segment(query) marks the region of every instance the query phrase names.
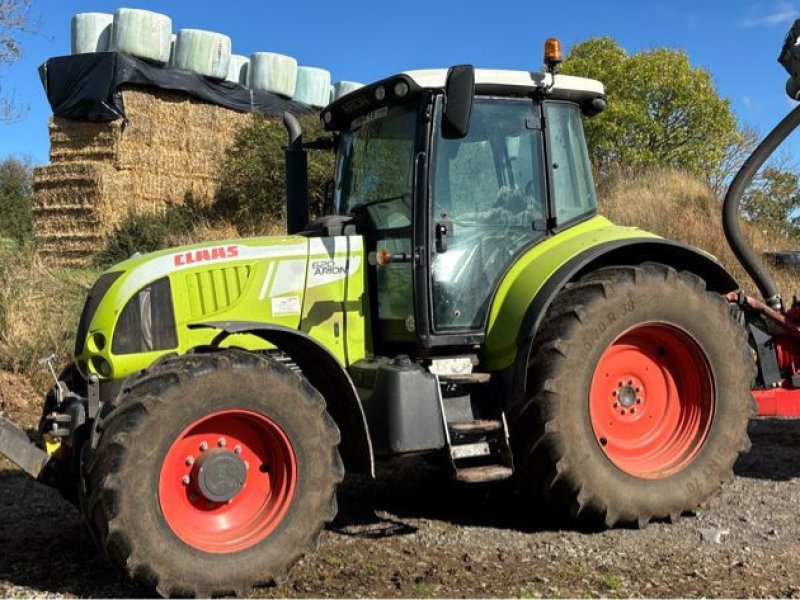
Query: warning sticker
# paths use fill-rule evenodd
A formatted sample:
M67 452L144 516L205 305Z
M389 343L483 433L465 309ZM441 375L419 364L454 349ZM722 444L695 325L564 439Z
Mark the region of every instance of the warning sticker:
M272 298L272 312L273 316L291 315L300 314L301 309L300 298L297 296Z

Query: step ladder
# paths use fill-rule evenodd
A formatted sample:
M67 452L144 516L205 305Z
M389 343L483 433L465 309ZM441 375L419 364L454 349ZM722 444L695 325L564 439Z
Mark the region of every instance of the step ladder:
M458 397L462 402L467 395L472 403L473 394L478 394L489 385L491 378L490 373L454 373L450 374L438 374L440 399L445 427L447 447L456 480L471 483L496 481L509 478L513 473L513 464L509 444L508 426L504 414L499 406L493 411L497 415L490 418L468 418L463 414L448 414L448 398Z

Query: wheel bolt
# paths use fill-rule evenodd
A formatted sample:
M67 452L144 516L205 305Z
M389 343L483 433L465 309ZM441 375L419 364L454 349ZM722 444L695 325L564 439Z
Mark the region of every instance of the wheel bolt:
M623 381L619 381L618 386L618 387L622 387L624 386L624 382Z
M626 414L626 410L624 409L622 409L621 412L622 415L625 415Z
M642 400L641 398L637 398L636 401L637 404L641 404Z
M206 441L202 441L204 442L201 442L200 447L199 446L201 452L205 452L208 448L208 444Z
M615 390L613 391L612 391L611 395L614 397L618 396L617 395L617 391Z
M191 466L194 464L195 460L192 456L188 456L185 461L185 463L187 466Z
M632 385L633 381L632 383L632 380L629 379L627 383L628 383L629 386Z
M191 478L187 475L181 479L183 485L189 485L191 481Z
M638 394L641 390L641 387L637 386L635 389L635 390Z
M225 447L227 443L225 439L220 437L217 443L219 447Z
M240 445L236 445L234 448L234 453L238 455L239 454L241 454L242 450L242 449Z
M635 412L635 408L631 408L630 410L631 414L634 414Z

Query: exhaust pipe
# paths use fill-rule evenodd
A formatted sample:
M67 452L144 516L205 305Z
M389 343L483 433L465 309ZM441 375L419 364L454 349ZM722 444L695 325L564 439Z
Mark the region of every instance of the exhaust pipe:
M778 147L800 124L800 105L792 110L768 135L745 162L730 185L723 202L722 217L723 229L728 243L736 257L755 282L764 300L770 308L780 311L783 307L783 302L775 283L762 262L749 245L741 231L739 222L740 204L744 191L748 188L757 172Z
M287 234L292 235L304 231L309 221L308 173L307 162L307 153L303 145L302 132L301 127L296 117L287 111L283 113L283 122L288 134L288 144L285 151L286 190L287 204L286 208Z

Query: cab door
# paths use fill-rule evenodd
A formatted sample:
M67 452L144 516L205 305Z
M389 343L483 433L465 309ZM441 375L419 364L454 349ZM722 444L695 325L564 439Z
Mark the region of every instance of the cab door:
M483 331L494 292L505 272L521 252L546 236L548 213L540 105L530 99L489 98L477 97L474 103L469 133L464 139L442 139L439 127L435 127L432 152L430 192L430 311L433 345L437 336L451 343L453 334Z

